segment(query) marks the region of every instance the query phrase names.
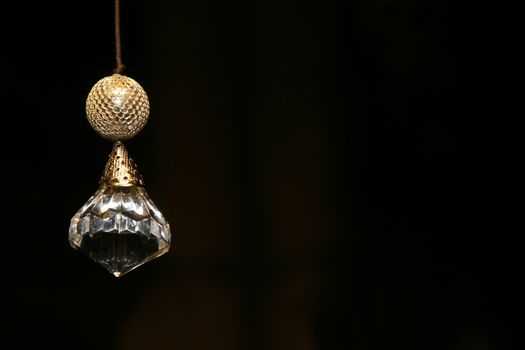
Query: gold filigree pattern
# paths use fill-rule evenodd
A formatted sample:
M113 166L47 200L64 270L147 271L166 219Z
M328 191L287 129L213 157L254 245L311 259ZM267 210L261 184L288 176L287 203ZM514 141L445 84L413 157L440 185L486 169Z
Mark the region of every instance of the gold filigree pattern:
M128 77L118 74L114 74L98 81L92 88L88 96L86 103L87 120L99 135L106 139L114 141L121 141L129 139L135 136L145 125L149 116L150 107L148 98L143 88L134 80Z

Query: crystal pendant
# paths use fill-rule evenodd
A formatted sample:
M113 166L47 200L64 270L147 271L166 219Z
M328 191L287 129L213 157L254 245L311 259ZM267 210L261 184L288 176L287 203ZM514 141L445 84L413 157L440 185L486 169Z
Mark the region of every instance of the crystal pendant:
M165 253L169 250L171 239L170 226L162 214L151 200L143 187L143 182L132 159L128 155L127 150L121 142L116 141L100 182L100 188L72 218L69 230L69 241L72 247L79 250L106 269L115 276L119 277L137 267Z

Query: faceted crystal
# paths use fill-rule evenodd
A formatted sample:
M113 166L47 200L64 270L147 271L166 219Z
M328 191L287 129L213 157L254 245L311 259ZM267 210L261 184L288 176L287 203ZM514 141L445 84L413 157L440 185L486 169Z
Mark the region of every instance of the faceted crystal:
M72 247L81 251L93 260L100 264L114 275L118 277L147 262L167 252L170 246L171 236L169 224L141 186L114 186L103 182L100 188L76 214L72 219L69 230L69 241Z

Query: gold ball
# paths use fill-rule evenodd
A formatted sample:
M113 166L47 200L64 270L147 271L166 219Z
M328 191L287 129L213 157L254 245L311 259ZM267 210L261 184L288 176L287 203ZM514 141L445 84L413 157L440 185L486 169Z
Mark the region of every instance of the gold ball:
M121 141L129 139L135 136L145 125L148 119L150 110L148 98L143 88L134 80L128 77L118 74L114 74L98 81L92 88L87 98L86 107L87 119L91 125L99 135L106 139L114 141Z

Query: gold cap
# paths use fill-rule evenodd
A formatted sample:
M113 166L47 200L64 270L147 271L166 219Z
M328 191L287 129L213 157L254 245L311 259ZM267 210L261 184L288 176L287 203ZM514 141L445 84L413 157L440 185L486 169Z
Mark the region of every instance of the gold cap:
M114 143L114 145L106 164L104 172L100 182L108 185L125 187L134 186L144 186L143 180L137 169L137 167L133 160L129 157L127 149L122 142L118 141Z

